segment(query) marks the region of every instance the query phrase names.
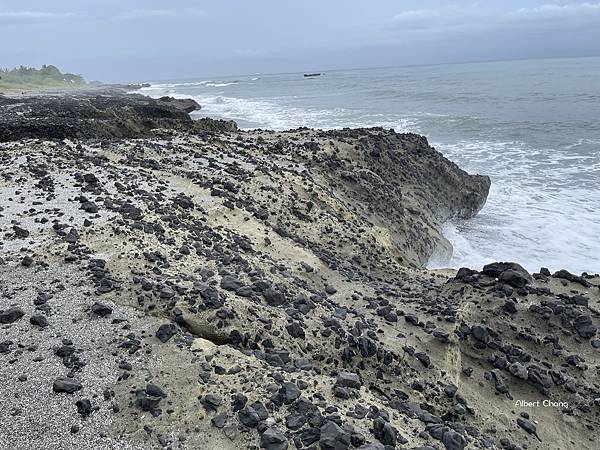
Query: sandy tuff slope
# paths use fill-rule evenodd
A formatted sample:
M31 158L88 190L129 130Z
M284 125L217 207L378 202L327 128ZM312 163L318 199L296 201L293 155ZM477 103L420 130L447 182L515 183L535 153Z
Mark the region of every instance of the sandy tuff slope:
M18 128L29 120L10 117L13 133L0 147L0 383L2 395L0 448L105 448L274 449L297 448L343 449L420 448L597 449L600 400L598 381L598 277L542 273L532 276L515 264L494 264L481 271L431 272L420 269L431 255L450 251L438 228L450 216L471 217L484 205L490 179L466 174L431 148L423 137L379 129L334 131L240 132L228 123L173 118L166 122L147 119L148 110L134 112L120 96L106 127L96 124L88 136L76 115L61 120L60 134L28 141L32 127ZM126 139L132 122L143 131L145 139ZM169 101L150 114L163 117ZM121 122L122 103L127 111L127 122ZM518 400L541 404L517 407ZM43 116L46 131L54 121ZM543 400L562 403L544 406Z

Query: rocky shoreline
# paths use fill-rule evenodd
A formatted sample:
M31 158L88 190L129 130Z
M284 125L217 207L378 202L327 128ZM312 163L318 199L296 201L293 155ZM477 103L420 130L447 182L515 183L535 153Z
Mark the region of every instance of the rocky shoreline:
M0 448L191 449L476 449L593 449L600 438L599 276L561 271L530 274L514 262L456 271L426 271L428 258L452 251L439 229L451 217L472 218L484 205L490 186L489 177L467 174L432 148L424 137L381 129L239 131L232 121L191 120L188 113L200 106L190 101L149 98L116 87L86 91L0 96L0 381L2 393Z

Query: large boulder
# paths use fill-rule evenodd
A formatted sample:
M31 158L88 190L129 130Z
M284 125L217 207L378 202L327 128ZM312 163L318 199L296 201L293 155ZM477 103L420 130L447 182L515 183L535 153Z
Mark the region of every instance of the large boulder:
M513 262L496 262L484 266L482 272L483 274L497 279L516 288L521 288L532 282L532 276L520 265Z

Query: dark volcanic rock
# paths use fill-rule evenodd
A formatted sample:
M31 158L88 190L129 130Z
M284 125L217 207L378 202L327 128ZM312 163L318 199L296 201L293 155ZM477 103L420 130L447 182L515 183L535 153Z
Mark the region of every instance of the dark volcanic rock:
M33 139L98 138L116 138L149 136L152 129L159 128L191 129L202 128L194 123L188 114L191 108L199 109L199 105L192 100L180 100L169 98L169 100L154 99L136 94L129 94L117 89L104 88L104 91L81 91L54 96L27 96L17 99L0 96L0 110L10 108L11 114L0 114L0 142L24 139Z
M95 314L102 317L106 316L112 313L112 308L106 305L98 303L94 303L91 308L91 311Z
M81 390L83 387L80 382L74 379L70 378L60 378L55 380L53 384L53 391L57 393L65 393L72 394L77 391Z
M553 274L552 277L555 278L567 280L576 283L580 284L585 287L590 287L590 283L586 279L581 276L575 275L564 269L562 269Z
M532 282L532 277L521 265L511 262L498 262L485 265L481 273L496 278L514 287L520 288Z
M30 323L37 326L41 328L44 328L48 326L48 322L46 317L42 315L35 315L30 318Z
M177 327L173 324L162 324L156 332L156 337L163 343L165 343L173 337L177 332Z
M260 440L260 444L261 448L268 450L286 450L288 447L288 442L285 436L277 427L271 427L262 433Z
M358 389L360 388L362 384L359 377L356 373L344 372L340 372L337 376L336 381L336 385L344 387L348 387Z
M12 227L16 237L19 238L23 239L29 237L29 231L23 228L16 225L15 225Z
M0 323L7 324L15 322L24 316L23 310L17 307L14 307L0 312Z
M92 411L92 407L91 402L89 399L83 398L85 399L81 399L76 402L77 411L82 417L86 417L90 415Z
M573 322L573 326L579 335L583 338L590 338L595 336L597 332L597 327L592 323L592 319L589 315L581 314Z
M343 450L350 447L350 434L346 432L335 423L331 421L327 421L320 429L320 437L319 444L322 450Z

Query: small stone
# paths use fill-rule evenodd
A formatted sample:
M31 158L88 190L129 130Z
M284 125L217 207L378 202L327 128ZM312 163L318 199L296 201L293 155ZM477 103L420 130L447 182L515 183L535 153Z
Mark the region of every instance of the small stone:
M529 434L531 434L537 436L537 432L536 427L529 419L519 417L518 419L517 417L517 424L524 430Z
M247 427L252 428L257 427L260 420L260 418L256 410L252 406L248 406L238 411L238 417L241 423Z
M0 312L0 323L4 324L8 324L13 323L20 319L25 315L22 309L17 307L14 307L7 310Z
M591 318L589 315L581 314L573 322L573 326L579 335L583 338L587 339L595 336L597 332L597 327L593 323Z
M55 380L53 384L53 391L57 393L65 393L72 394L77 391L81 390L83 387L80 382L74 379L70 378L60 378Z
M447 450L463 450L466 445L466 441L465 437L453 430L448 430L443 433L442 442Z
M92 406L90 400L86 398L82 399L81 399L76 402L77 411L82 417L86 417L90 415L92 410Z
M93 313L101 317L107 316L108 315L112 313L112 308L106 305L95 302L92 306L91 309Z
M48 322L46 317L42 315L35 315L30 317L30 323L37 326L41 328L44 328L48 326Z
M16 225L13 225L13 233L14 231L16 237L19 238L23 239L29 237L30 234L29 231L23 228Z
M220 395L214 394L206 394L201 400L201 402L207 411L216 411L219 406L221 405L222 401L222 399Z
M165 343L171 339L177 332L177 327L173 324L162 324L156 332L155 336L163 343Z
M31 256L27 255L22 259L21 264L22 266L26 267L30 267L33 263L33 259Z
M149 383L146 387L145 391L147 395L151 396L156 397L166 398L167 396L161 388L155 384Z
M274 426L269 428L261 435L260 442L260 447L269 450L284 450L288 449L288 442L285 436L277 427Z
M221 414L214 416L211 420L211 422L215 427L220 429L224 427L226 422L227 416L223 414Z
M348 387L358 389L360 388L362 384L359 377L356 373L346 372L340 372L337 376L336 381L336 385L344 387Z

